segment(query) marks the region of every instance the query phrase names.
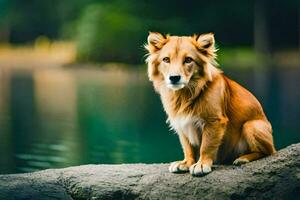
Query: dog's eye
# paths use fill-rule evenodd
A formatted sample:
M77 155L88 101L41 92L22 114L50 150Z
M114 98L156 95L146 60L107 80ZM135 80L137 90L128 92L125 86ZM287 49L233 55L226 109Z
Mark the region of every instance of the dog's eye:
M184 61L184 63L188 63L187 64L192 62L194 60L190 57L186 57Z
M170 58L168 57L164 57L163 60L163 62L168 63L170 63Z

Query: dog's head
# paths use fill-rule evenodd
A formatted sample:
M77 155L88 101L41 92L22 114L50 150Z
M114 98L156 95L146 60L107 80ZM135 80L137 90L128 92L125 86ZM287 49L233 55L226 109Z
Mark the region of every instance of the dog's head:
M178 90L187 87L194 81L200 79L208 81L212 80L214 72L218 69L214 68L217 64L215 60L216 54L214 35L212 33L190 36L181 36L183 37L175 36L163 35L159 33L150 32L148 38L148 42L145 46L149 53L146 61L148 64L148 76L151 81L161 80L169 89Z

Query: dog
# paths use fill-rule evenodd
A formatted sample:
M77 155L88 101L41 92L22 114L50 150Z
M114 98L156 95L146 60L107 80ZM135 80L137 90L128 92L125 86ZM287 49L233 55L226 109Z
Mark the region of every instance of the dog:
M201 176L211 172L213 163L220 164L232 163L236 165L244 164L275 153L276 151L273 143L272 128L258 100L246 89L234 81L225 76L218 66L216 59L215 37L213 33L189 36L172 36L154 32L150 32L148 36L148 41L145 45L145 48L148 52L146 60L148 67L148 76L154 87L155 91L159 93L164 109L167 114L170 127L175 130L179 137L180 142L183 149L184 157L183 161L175 161L170 164L169 171L173 173L188 172L195 176Z

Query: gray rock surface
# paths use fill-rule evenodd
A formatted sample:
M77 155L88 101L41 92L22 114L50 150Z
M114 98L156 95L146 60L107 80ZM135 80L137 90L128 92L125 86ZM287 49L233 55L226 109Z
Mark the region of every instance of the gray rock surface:
M61 169L51 169L33 173L6 175L0 175L0 199L23 199L21 200L34 199L40 200L47 199L157 199L254 199L300 199L300 143L290 146L277 152L276 155L272 156L240 166L215 166L213 172L203 177L193 177L189 174L172 174L168 172L168 164L134 164L112 165L89 165L79 166Z

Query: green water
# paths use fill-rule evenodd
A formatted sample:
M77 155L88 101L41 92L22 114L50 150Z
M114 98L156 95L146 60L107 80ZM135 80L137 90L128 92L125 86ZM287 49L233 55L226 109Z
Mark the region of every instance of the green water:
M181 148L177 136L171 132L165 122L166 116L162 108L159 97L153 90L144 71L134 71L126 72L116 71L65 69L44 69L24 72L4 70L0 69L0 173L16 173L34 171L49 168L57 168L92 163L133 163L137 162L150 163L168 162L182 158ZM300 142L299 104L300 94L300 69L274 70L261 71L245 70L233 70L225 72L253 92L261 102L269 119L273 125L276 147L281 148L290 144Z

